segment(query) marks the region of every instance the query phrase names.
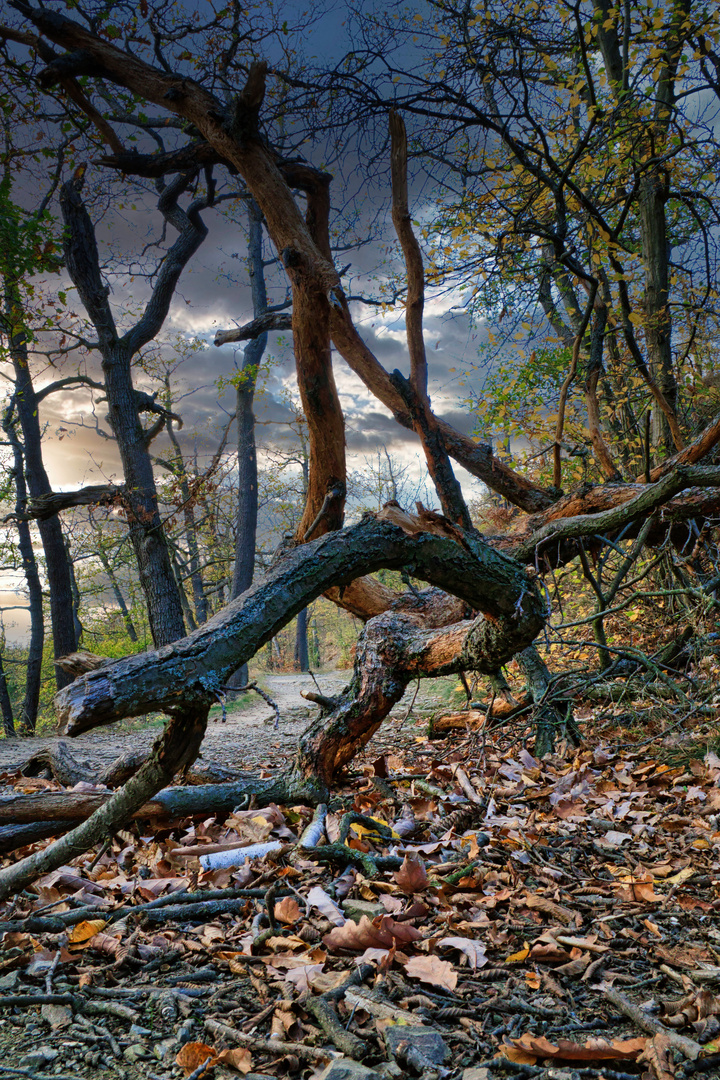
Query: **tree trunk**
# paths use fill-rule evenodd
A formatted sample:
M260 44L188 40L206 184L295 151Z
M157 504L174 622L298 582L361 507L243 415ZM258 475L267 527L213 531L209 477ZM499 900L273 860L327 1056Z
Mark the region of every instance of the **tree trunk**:
M0 656L0 712L2 716L3 729L5 738L14 738L16 735L12 703L10 697L7 682L7 678L2 661Z
M552 677L544 661L535 646L531 645L517 653L516 659L525 678L528 692L535 706L535 727L536 737L534 751L536 757L540 758L554 750L556 736L562 728L566 729L574 743L579 744L580 740L579 732L570 712L566 717L563 709L547 698L552 686Z
M16 524L18 532L18 545L27 588L30 619L30 637L28 649L24 697L20 712L18 725L21 733L30 735L35 731L40 694L45 631L42 589L29 523L21 518L27 499L27 492L22 449L9 407L3 416L3 429L13 451L13 470L16 493ZM59 668L55 670L63 676L64 684L70 681Z
M185 635L181 597L174 578L167 542L159 512L149 442L167 419L168 412L136 392L132 378L132 357L160 331L183 268L200 245L207 232L199 217L199 206L195 203L185 215L176 202L189 181L182 176L164 188L158 205L166 221L179 231L179 236L166 255L155 278L154 290L139 322L119 338L101 274L94 227L81 198L82 174L78 174L61 188L60 203L65 228L64 249L66 267L96 331L104 375L110 424L117 440L125 479L124 506L130 537L138 565L140 582L146 599L152 637L156 646L167 644ZM154 429L144 430L140 418L140 409L149 409L161 415Z
M81 597L74 569L70 541L68 537L64 536L64 542L67 555L70 575L72 602L72 612L76 639L79 647L82 642L83 628L80 619L80 614Z
M22 433L27 487L31 500L51 494L51 488L43 460L39 407L30 372L26 335L17 317L18 313L13 303L14 298L6 295L6 310L10 324L15 328L10 338L10 353L15 375L15 402ZM57 516L37 521L45 558L45 566L48 580L54 655L56 659L77 649L77 641L73 610L70 569L60 521ZM55 676L58 690L67 685L70 680L64 672L56 667Z
M667 184L663 176L654 171L645 175L641 180L639 201L643 259L645 276L645 338L651 372L669 405L675 410L677 402L677 386L673 369L671 343L672 324L669 306L669 260L665 205L667 194ZM653 443L671 453L676 449L667 418L656 405L653 410Z
M473 670L490 674L522 648L529 628L524 615L516 621L508 618L495 620L480 616L473 620L451 621L461 615L463 607L432 588L415 597L402 597L391 610L370 620L359 637L352 680L330 712L326 711L303 735L293 770L295 778L320 778L326 785L367 743L413 680Z
M131 357L122 342L116 342L114 347L104 350L102 362L107 390L109 420L119 448L126 488L125 513L131 541L137 562L141 587L146 598L151 632L156 647L167 644L184 636L185 631L179 590L174 577L167 543L159 511L153 468L138 410L131 374Z
M267 332L261 332L244 349L242 367L237 377L236 399L237 449L238 474L235 537L235 559L230 599L234 600L251 586L254 574L258 508L258 479L255 431L254 396L259 367L266 348L268 337ZM247 263L252 295L254 320L267 314L267 296L264 269L262 235L263 223L262 214L253 198L248 203L248 250ZM246 685L249 680L247 663L243 665L229 680L230 687L237 688Z
M309 672L308 630L308 609L305 608L298 613L296 624L295 651L295 665L300 672Z

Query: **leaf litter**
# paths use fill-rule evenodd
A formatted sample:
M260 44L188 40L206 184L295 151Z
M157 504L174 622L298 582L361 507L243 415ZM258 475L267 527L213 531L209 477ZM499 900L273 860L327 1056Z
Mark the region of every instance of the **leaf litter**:
M402 757L385 755L346 783L323 816L309 806L242 808L223 820L188 818L145 832L142 825L116 835L109 844L38 880L29 891L2 905L0 953L0 1039L5 1073L39 1078L65 1075L133 1078L319 1077L352 1058L363 1062L366 1077L431 1076L476 1080L510 1076L660 1080L720 1074L720 760L713 752L674 767L643 752L596 747L535 759L527 750L484 745L483 754L415 739ZM236 865L204 870L202 854L234 848ZM262 858L245 859L242 847L277 842ZM314 819L321 836L315 847L298 843Z

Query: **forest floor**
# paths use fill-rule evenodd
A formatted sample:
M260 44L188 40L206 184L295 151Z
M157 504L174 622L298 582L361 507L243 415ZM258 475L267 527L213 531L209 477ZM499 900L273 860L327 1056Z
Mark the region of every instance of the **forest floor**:
M452 680L423 690L406 720L411 694L384 725L335 790L317 847L298 846L314 810L300 805L239 809L226 818L137 824L117 834L111 843L44 877L0 911L0 1078L136 1080L318 1078L329 1065L331 1080L507 1080L672 1080L720 1076L720 758L716 752L717 719L685 732L676 712L669 734L650 741L627 711L579 709L587 744L535 760L528 729L459 732L445 740L429 740L423 713L454 696ZM289 758L309 717L296 675L262 679L284 715L278 731L264 702L210 724L205 759L268 773ZM148 728L124 734L95 731L72 746L99 763L155 734ZM276 840L278 851L222 870L203 869L195 852ZM18 793L52 783L7 773L3 779ZM340 690L346 676L336 673L318 677L324 693Z

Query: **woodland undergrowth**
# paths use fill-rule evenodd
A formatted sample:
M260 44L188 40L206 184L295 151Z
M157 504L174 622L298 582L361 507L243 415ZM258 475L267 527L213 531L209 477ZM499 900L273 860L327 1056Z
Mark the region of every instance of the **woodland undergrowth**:
M261 1076L318 1077L331 1063L362 1062L369 1077L421 1076L489 1080L510 1076L664 1080L717 1073L720 1068L720 757L713 747L714 722L704 715L690 731L670 704L639 728L636 711L613 701L577 707L585 739L580 749L564 745L540 761L531 753L531 718L460 733L441 741L389 725L336 788L328 810L297 806L241 807L224 819L138 822L3 905L0 950L0 1075L179 1078ZM202 870L199 854L276 840L272 853L223 870ZM1 781L18 792L58 787L57 781L6 774Z

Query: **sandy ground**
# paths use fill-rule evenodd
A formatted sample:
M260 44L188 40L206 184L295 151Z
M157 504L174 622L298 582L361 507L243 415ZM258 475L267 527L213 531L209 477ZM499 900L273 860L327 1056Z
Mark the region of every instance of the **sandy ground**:
M217 763L233 770L254 771L262 767L275 768L285 763L295 750L299 736L317 714L317 707L300 695L304 691L318 691L311 676L305 674L263 675L262 686L278 705L281 718L279 728L275 728L273 710L254 692L239 701L228 705L226 722L219 707L212 709L201 755L203 761ZM95 729L69 741L72 756L100 768L106 766L122 753L151 746L160 731L160 724L148 725L144 717L135 722L126 723L121 731L116 727ZM53 736L0 741L0 770L9 771L48 743ZM391 734L408 712L415 690L414 683L375 737L381 753L395 741ZM409 734L422 713L438 703L432 682L423 682L415 703L415 710L404 730ZM348 682L350 671L333 671L316 676L321 692L329 697L339 693Z

